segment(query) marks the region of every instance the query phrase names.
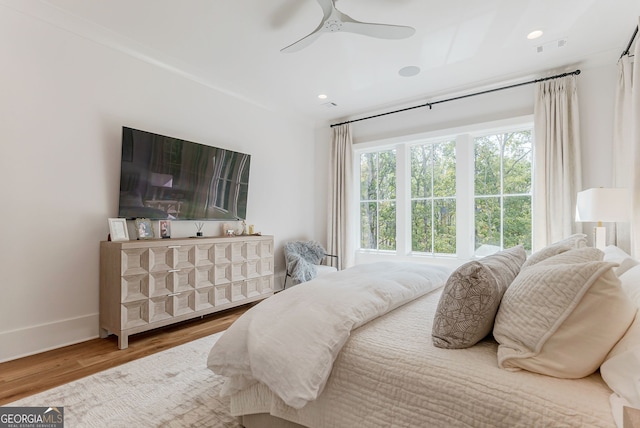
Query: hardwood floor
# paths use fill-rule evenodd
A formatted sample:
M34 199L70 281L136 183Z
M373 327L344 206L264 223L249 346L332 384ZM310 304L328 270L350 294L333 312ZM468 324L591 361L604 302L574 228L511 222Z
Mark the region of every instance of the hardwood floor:
M120 351L117 346L117 337L112 335L105 339L99 338L11 361L0 364L0 406L19 399L140 358L225 330L241 315L250 308L251 304L207 316L201 319L192 320L139 334L129 337L129 348Z

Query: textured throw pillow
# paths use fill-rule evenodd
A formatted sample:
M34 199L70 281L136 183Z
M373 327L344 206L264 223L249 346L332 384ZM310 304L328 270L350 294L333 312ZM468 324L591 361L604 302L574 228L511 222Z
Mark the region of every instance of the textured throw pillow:
M503 294L517 275L526 257L526 252L522 246L517 246L465 264L452 273L445 286L438 305L434 320L432 331L433 342L436 347L452 349L466 348L474 345L488 335L492 330L495 317Z
M621 288L620 281L612 269L615 264L602 261L603 252L593 248L578 248L556 255L527 268L523 267L520 273L505 293L497 314L493 334L498 343L498 363L501 368L513 370L521 369L561 378L581 378L596 371L612 348L625 333L635 317L636 309Z
M586 235L582 234L574 234L567 238L554 243L531 255L524 263L522 267L523 269L533 265L541 261L574 248L581 248L586 247Z

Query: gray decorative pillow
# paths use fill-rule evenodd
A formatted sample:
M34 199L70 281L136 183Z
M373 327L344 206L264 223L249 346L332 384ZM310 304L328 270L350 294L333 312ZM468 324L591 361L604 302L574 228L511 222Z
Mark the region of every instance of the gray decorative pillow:
M526 253L522 245L493 254L477 261L471 261L461 266L452 273L447 282L442 293L435 315L432 331L433 344L437 347L451 349L458 349L471 347L488 335L493 329L494 322L503 294L518 274L526 258Z

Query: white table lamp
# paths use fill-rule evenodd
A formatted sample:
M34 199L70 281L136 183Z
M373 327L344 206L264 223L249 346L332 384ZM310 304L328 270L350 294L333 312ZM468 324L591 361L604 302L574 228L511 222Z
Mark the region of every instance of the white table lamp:
M576 207L576 221L581 222L597 222L598 224L594 231L594 246L599 249L604 249L606 245L606 228L602 226L602 222L625 222L630 220L630 194L627 188L592 188L578 193Z

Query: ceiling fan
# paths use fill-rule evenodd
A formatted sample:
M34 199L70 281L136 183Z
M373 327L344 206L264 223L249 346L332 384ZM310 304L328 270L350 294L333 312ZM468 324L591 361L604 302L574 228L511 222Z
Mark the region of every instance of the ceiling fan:
M308 46L320 36L324 33L335 32L348 32L360 34L367 36L385 39L401 39L410 37L416 32L413 27L405 26L371 23L357 21L335 8L334 0L317 0L323 10L324 16L317 28L310 34L290 45L282 49L281 52L296 52Z

